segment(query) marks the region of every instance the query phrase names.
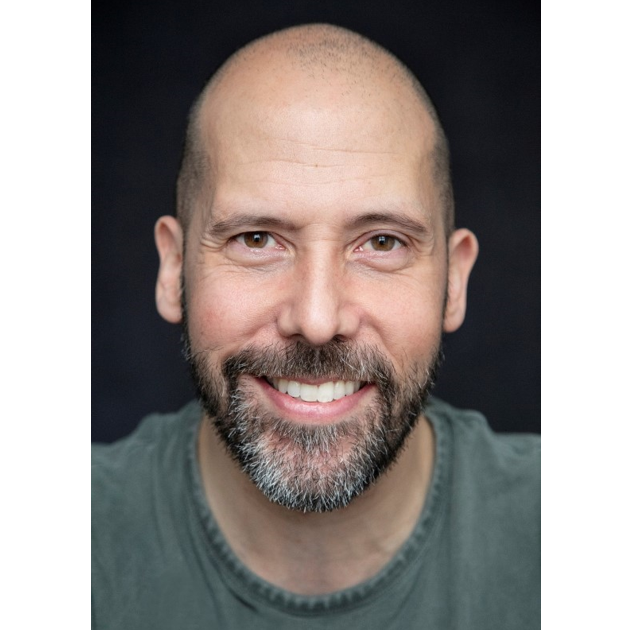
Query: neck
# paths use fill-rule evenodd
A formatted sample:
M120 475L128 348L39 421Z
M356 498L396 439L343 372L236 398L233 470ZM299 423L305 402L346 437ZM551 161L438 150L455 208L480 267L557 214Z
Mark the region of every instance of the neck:
M268 582L292 592L305 595L317 595L351 587L375 575L387 564L410 535L420 515L430 483L434 456L434 437L430 423L422 416L398 459L370 488L344 508L326 513L306 513L290 510L270 502L252 483L228 454L215 432L210 419L204 418L199 432L198 455L205 494L214 517L227 541L239 559L253 572Z

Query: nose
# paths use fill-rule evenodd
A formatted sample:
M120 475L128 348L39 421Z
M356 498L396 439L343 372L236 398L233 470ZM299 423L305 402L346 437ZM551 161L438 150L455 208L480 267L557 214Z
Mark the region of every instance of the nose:
M288 338L300 337L304 341L314 346L320 346L334 339L348 339L354 337L359 329L360 319L356 306L352 304L343 270L332 260L326 260L323 255L309 257L293 269L285 295L286 299L281 306L277 321L278 329L281 335Z

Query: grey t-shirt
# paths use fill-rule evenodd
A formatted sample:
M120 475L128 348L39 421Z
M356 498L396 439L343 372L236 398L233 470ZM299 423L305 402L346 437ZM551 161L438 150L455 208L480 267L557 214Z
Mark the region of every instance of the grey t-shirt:
M494 434L480 413L459 410L432 398L426 413L436 433L436 459L429 492L421 515L412 534L392 560L374 578L346 590L315 597L300 596L275 587L250 572L231 551L212 516L203 494L195 453L200 406L194 401L175 414L147 416L132 435L112 445L93 446L93 576L93 628L134 630L237 629L413 629L449 630L454 629L513 630L540 628L540 436Z

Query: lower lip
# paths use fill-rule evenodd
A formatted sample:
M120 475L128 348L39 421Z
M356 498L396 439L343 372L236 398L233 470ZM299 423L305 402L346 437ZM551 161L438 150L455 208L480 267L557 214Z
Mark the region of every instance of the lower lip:
M253 378L254 382L260 387L280 413L284 417L297 422L312 424L329 424L340 420L357 409L360 404L371 394L375 386L371 384L366 385L353 394L345 396L343 398L326 403L316 402L307 402L276 390L264 378Z

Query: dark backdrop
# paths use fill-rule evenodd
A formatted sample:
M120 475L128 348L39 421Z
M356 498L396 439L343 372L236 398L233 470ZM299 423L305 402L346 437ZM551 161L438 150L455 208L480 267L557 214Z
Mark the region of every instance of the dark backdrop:
M472 228L480 242L480 255L470 281L468 317L461 330L445 338L446 359L436 393L458 406L480 409L499 431L540 431L540 104L540 47L539 2L516 1L305 1L110 1L93 4L93 259L92 263L93 349L93 440L110 441L130 432L146 412L175 410L193 395L179 347L179 328L161 321L154 308L154 284L158 261L151 234L157 217L174 212L174 185L188 108L209 76L229 54L255 37L285 26L314 21L331 22L356 30L388 48L415 72L435 102L451 144L458 225Z

